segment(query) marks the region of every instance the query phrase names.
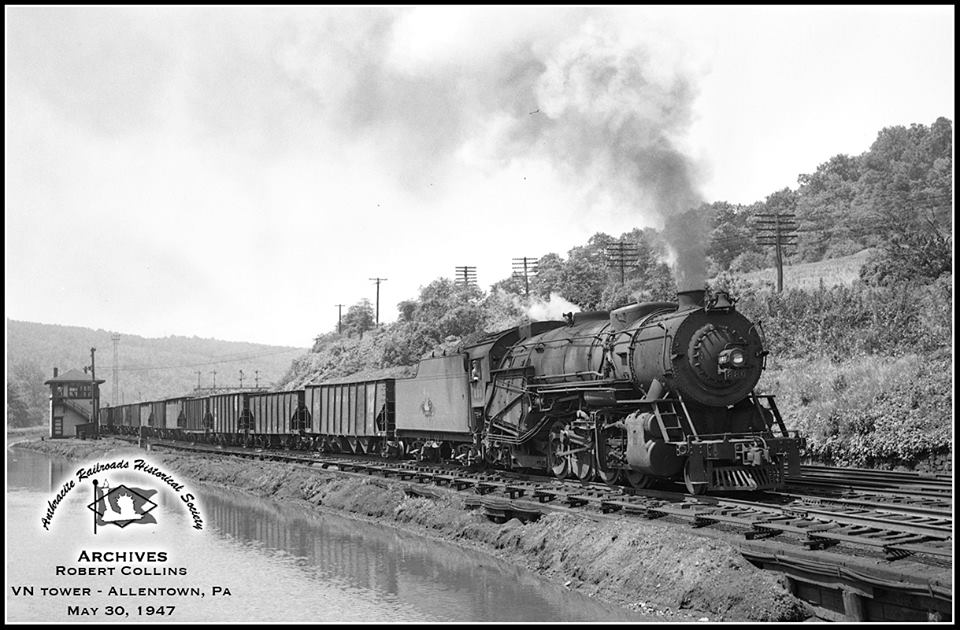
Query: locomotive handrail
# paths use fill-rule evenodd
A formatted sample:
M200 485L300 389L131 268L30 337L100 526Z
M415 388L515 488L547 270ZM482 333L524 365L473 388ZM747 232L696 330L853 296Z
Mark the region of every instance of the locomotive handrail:
M604 375L598 371L587 370L589 371L584 371L556 374L551 374L547 376L533 377L530 381L538 381L546 379L552 379L576 376L597 376L601 377ZM591 381L591 385L596 385L598 381Z
M756 431L752 432L729 432L705 434L701 434L697 437L700 441L708 438L713 439L750 439L758 437L765 437L768 439L779 439L777 435L770 431Z
M774 401L774 395L767 394L761 395L751 391L751 397L758 411L763 418L763 411L764 407L760 404L760 398L766 398L768 405L766 409L772 413L775 421L783 434L788 436L788 431L779 412L779 410Z
M679 392L677 392L677 399L683 412L683 416L692 433L695 438L699 437L695 426L690 417L689 412Z
M657 326L664 330L662 349L661 352L661 364L664 369L664 374L672 374L672 364L668 364L666 358L668 345L667 341L670 337L668 328L661 322L657 322Z

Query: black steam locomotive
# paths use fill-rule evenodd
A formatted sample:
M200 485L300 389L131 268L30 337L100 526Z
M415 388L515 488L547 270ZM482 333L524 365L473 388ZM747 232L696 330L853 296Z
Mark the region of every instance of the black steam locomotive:
M457 353L422 359L415 377L406 379L344 380L286 392L245 392L141 403L101 410L101 430L247 446L301 448L328 452L379 453L386 457L413 457L547 471L556 476L648 487L660 479L682 480L691 494L722 490L758 490L780 488L787 474L797 474L804 438L787 431L773 398L753 392L766 362L762 330L737 311L729 297L721 292L704 304L705 291L681 291L676 302L639 303L608 312L566 314L564 321L537 322L492 334Z

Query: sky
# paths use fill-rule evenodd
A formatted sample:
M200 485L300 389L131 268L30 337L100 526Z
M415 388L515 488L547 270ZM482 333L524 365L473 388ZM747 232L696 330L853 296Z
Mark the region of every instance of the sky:
M540 7L6 7L5 13L5 311L8 319L90 327L154 338L176 334L307 348L316 335L336 329L338 308L377 298L373 278L380 277L380 321L395 321L398 302L417 297L420 287L472 265L482 289L510 275L512 258L566 254L598 231L617 236L636 227L663 227L666 219L705 200L749 204L788 187L836 154L860 155L884 127L954 119L954 6Z

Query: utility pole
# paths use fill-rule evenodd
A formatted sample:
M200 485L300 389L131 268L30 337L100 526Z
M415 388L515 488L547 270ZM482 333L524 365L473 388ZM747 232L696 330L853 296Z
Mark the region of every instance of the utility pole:
M776 213L756 213L755 227L757 232L758 244L766 246L775 246L777 272L777 292L783 292L783 258L784 250L797 244L797 230L799 226L794 213Z
M215 379L217 371L215 370L212 371L213 380L212 389L215 390L216 388L216 383Z
M343 304L337 304L334 306L338 307L338 322L337 333L341 335L342 327L342 310Z
M625 282L625 267L638 267L639 246L629 243L624 243L623 240L609 244L606 251L607 256L608 266L620 269L620 282L622 286Z
M243 387L243 369L239 370L239 375L240 389L244 388Z
M95 369L95 354L96 348L90 348L91 356L91 374L93 398L93 416L91 419L92 422L97 423L97 427L99 427L99 388L96 382Z
M380 283L387 280L387 278L381 278L378 277L374 278L370 278L370 280L375 282L377 286L376 293L376 308L375 323L377 327L379 324L379 301Z
M118 349L118 345L120 338L119 334L114 334L111 338L113 342L113 403L116 407L119 387Z
M197 371L198 381L197 388L198 392L201 388L201 380L200 382L201 371Z
M456 269L456 284L463 283L463 287L476 286L476 267L472 266L458 266Z
M529 276L537 273L538 269L538 259L530 257L524 257L520 258L513 258L512 261L514 277L522 275L525 283L525 295L529 296Z
M259 388L259 370L256 370L255 373L255 386L258 390Z

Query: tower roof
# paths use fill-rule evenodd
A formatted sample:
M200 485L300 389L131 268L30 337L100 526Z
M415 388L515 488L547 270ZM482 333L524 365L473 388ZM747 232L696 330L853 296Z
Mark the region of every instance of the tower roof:
M50 379L44 382L45 385L60 383L94 383L101 384L106 381L98 378L95 382L90 375L86 374L80 370L72 369L56 377Z

